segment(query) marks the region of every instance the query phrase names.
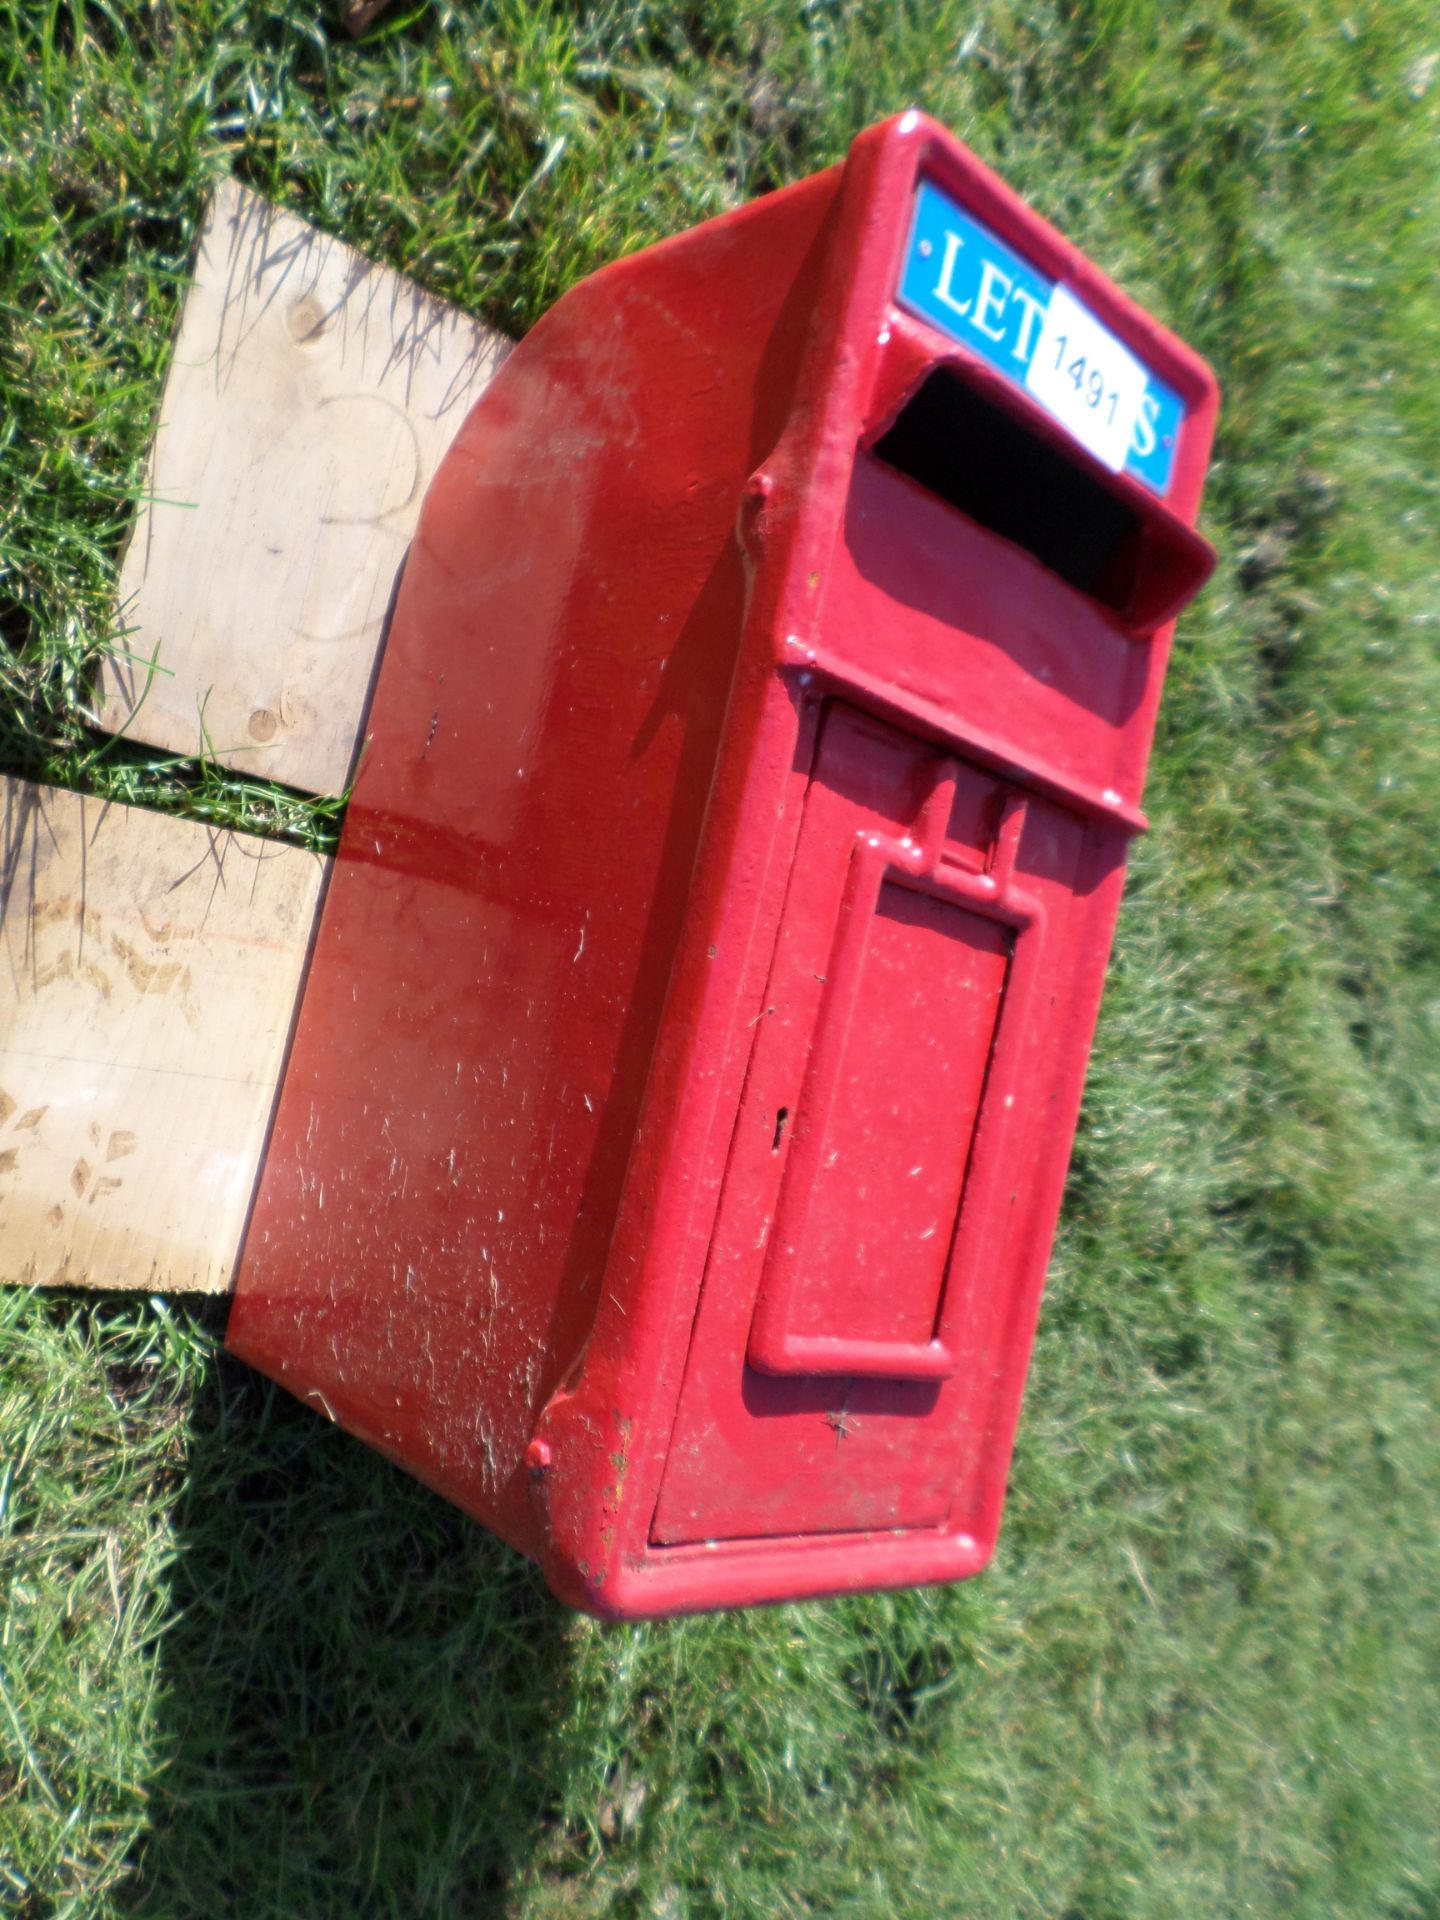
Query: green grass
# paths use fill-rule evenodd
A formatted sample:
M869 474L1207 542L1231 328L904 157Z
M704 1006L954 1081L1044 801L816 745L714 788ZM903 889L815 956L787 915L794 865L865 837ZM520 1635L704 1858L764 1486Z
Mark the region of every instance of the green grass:
M205 0L123 7L0 4L0 767L326 843L336 823L290 795L105 741L86 720L86 665L124 637L113 586L206 187L227 170L513 332L599 262L835 159L862 124L913 102L936 112L1217 366L1226 399L1207 513L1219 576L1182 625L1147 799L1157 826L1135 859L995 1567L966 1587L621 1631L564 1616L518 1560L391 1469L221 1356L218 1313L176 1301L0 1295L0 1908L25 1916L968 1916L1149 1920L1193 1915L1432 1920L1440 1913L1440 1244L1440 511L1440 22L1421 0L826 4L397 5L355 46L318 10Z

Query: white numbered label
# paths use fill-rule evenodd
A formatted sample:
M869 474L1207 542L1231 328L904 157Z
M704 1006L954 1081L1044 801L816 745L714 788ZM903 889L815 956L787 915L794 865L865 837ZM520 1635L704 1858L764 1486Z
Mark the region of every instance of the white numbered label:
M1054 287L1025 379L1025 388L1110 470L1119 471L1125 464L1147 383L1146 371L1125 346L1061 285Z

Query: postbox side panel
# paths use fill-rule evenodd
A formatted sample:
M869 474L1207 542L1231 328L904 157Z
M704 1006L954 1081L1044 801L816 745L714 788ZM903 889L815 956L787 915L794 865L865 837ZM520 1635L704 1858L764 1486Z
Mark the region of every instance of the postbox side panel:
M512 355L462 428L429 493L404 579L243 1261L228 1336L235 1349L531 1551L541 1550L522 1457L538 1409L572 1361L592 1319L654 1049L726 716L748 589L735 529L744 482L782 429L809 322L834 178L824 177L595 277L562 301Z
M1048 1088L1079 958L1069 937L1074 881L1087 830L1070 812L835 702L826 714L747 1078L652 1537L657 1544L957 1525L956 1499L975 1500L995 1381L1005 1364L992 1336L1048 1222L1031 1219L1046 1164L1070 1144L1047 1136Z

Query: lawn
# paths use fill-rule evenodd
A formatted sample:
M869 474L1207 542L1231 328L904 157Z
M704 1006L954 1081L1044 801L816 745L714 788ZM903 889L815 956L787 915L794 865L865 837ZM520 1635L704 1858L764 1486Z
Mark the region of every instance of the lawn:
M1204 527L1221 552L1216 580L1182 623L1146 802L1156 825L1134 860L995 1565L968 1586L619 1630L566 1616L508 1549L221 1354L222 1313L179 1300L0 1292L0 1908L24 1916L820 1916L1171 1920L1178 1915L1434 1920L1440 1915L1440 286L1440 21L1425 0L1041 0L448 6L400 1L356 44L317 6L0 4L0 769L333 844L334 810L106 740L86 724L86 663L123 638L112 592L206 189L227 171L513 333L599 263L830 162L869 120L916 103L946 122L1217 368L1225 399Z

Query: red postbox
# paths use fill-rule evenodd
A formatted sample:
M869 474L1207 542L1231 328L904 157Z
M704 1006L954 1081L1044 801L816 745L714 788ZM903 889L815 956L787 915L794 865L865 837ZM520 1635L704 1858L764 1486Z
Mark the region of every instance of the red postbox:
M228 1337L234 1349L534 1555L561 1597L601 1613L635 1616L965 1576L993 1549L1020 1397L1176 611L1204 582L1212 557L1193 529L1217 403L1212 375L939 127L911 113L863 134L842 165L608 268L569 292L513 353L462 428L429 493L401 589L243 1259Z

